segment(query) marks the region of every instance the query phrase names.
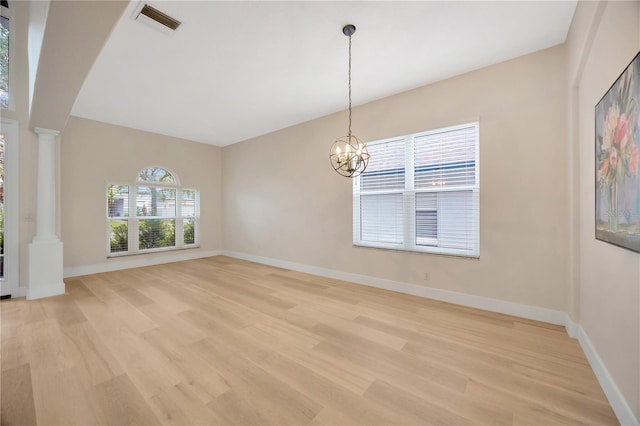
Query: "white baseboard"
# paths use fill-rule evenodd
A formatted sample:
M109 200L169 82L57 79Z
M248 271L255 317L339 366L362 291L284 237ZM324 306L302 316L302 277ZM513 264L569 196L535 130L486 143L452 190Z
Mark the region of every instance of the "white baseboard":
M26 297L27 295L27 288L25 287L20 286L11 292L11 297L13 298Z
M571 326L573 323L565 312L546 308L533 306L473 295L422 286L413 284L335 270L253 255L223 250L222 254L226 256L321 276L329 278L342 280L393 291L466 306L545 322L558 325Z
M65 285L63 281L59 283L50 285L43 286L39 286L36 288L28 288L26 291L26 296L27 300L32 300L65 294Z
M576 339L578 338L579 329L579 325L572 320L569 315L570 314L564 314L566 315L565 324L564 323L567 333L571 338Z
M618 419L623 426L631 426L640 424L639 420L635 416L623 395L620 391L605 365L596 350L588 336L582 327L578 326L577 338L609 402Z
M63 274L64 278L100 273L133 268L148 266L194 259L217 256L222 254L221 250L198 251L184 250L162 256L150 257L146 255L137 255L127 259L121 258L113 258L104 263L98 264L64 268Z

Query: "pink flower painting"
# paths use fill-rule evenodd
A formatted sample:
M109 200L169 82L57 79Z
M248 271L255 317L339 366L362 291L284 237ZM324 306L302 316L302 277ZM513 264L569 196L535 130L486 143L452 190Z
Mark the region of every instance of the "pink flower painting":
M639 53L596 106L596 238L640 252L640 175L639 171L640 153L640 125L638 121L640 110L638 103L640 99L640 55Z

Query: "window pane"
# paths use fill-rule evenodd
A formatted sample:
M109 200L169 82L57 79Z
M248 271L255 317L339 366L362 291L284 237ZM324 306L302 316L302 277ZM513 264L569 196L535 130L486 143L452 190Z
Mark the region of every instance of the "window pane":
M10 32L9 31L10 21L7 17L1 16L0 19L0 108L8 108L9 94L9 42L10 44L9 36Z
M124 252L128 251L128 220L110 220L110 252L113 253L120 252Z
M110 185L107 190L108 206L108 217L125 217L129 215L129 186L125 185Z
M194 217L196 214L196 190L184 189L182 190L181 213L183 217Z
M139 242L139 250L166 247L171 247L175 246L175 219L141 219L138 224Z
M438 234L437 193L417 193L415 202L416 210L416 245L425 246L438 246Z
M403 229L403 197L401 193L394 194L361 195L360 199L361 205L360 211L361 213L361 240L367 242L402 243Z
M184 222L184 244L186 245L191 244L195 244L195 219L185 219Z
M404 139L389 141L367 145L371 157L367 168L360 178L361 187L361 191L375 190L396 189L404 188L405 183L404 152Z
M171 188L165 188L138 186L136 194L136 212L137 216L148 216L171 217L175 217L176 213L176 190Z
M174 177L168 170L158 167L151 167L146 169L142 170L138 177L138 181L149 182L156 182L171 183L175 185L176 181Z
M475 185L476 127L473 126L417 136L414 141L415 183L415 188L470 186Z

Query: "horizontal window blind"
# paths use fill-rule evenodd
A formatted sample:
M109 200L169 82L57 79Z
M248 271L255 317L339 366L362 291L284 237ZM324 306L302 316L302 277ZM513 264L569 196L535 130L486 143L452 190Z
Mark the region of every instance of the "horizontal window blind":
M122 253L128 251L129 213L129 185L109 185L107 189L107 207L109 243L110 253Z
M182 190L181 205L181 216L186 217L194 217L196 214L196 190L184 189Z
M475 182L476 132L474 126L450 131L441 131L414 137L414 166L415 188L426 188L435 186L444 187L473 186Z
M153 187L145 186L136 186L136 216L169 217L176 217L176 189L170 188Z
M367 144L371 157L366 171L354 181L354 244L375 247L458 255L474 257L479 256L479 172L478 166L479 128L478 122L425 132Z
M416 195L416 245L423 246L438 246L438 193L420 193Z
M196 226L194 217L189 219L184 219L183 239L185 245L192 245L196 243L195 234L195 226Z
M469 251L474 249L476 235L475 231L478 225L476 218L476 213L478 209L476 192L470 191L457 191L416 193L416 245L428 245L451 249L459 249ZM424 198L434 198L426 203Z
M108 217L120 217L129 216L129 185L109 185L107 190L108 206Z
M181 193L181 205L180 214L183 225L183 241L185 245L192 245L196 244L196 227L198 226L197 219L199 215L198 208L198 192L191 189L183 189Z
M176 219L176 189L150 186L136 186L136 210L138 218L138 246L139 250L153 249L167 247L172 247L176 245L175 231ZM151 175L154 179L157 176Z
M400 139L374 144L368 147L370 158L368 166L360 179L361 191L376 191L390 189L403 189L405 185L405 154L404 139Z
M175 219L140 219L138 222L138 239L139 249L141 250L175 246Z
M394 193L392 194L378 194L364 195L360 198L362 215L361 226L361 240L369 242L379 242L401 244L403 240L403 198L402 193Z
M109 228L110 250L111 253L127 252L129 249L128 244L129 220L115 220L111 219L109 222Z

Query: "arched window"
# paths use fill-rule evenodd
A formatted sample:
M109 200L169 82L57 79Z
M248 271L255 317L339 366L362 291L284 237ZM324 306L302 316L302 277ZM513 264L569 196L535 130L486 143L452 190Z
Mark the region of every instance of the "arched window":
M158 182L172 184L178 184L177 180L171 172L164 168L158 167L149 167L142 170L138 176L137 181L140 182Z
M195 247L199 247L199 190L181 187L175 174L163 167L152 166L141 170L136 179L135 184L107 184L107 216L108 256L115 256L147 252Z

